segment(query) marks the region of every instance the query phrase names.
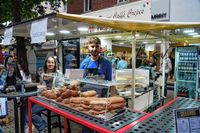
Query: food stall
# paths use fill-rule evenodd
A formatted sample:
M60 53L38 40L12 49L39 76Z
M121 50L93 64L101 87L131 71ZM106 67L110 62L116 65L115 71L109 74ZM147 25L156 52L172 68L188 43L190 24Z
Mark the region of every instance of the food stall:
M54 96L46 96L46 94L36 97L29 97L29 130L32 126L31 121L31 105L34 103L38 104L50 110L59 114L65 118L64 121L65 122L64 126L66 126L66 119L69 119L100 132L111 132L126 131L124 127L129 127L134 125L133 123L139 119L142 119L145 115L150 116L143 112L135 110L136 90L136 86L135 88L137 78L136 74L135 65L135 57L136 53L135 49L137 40L136 33L140 32L145 35L148 32L149 35L159 37L168 41L175 43L181 43L188 39L187 43L197 42L200 37L192 38L188 38L191 36L179 36L175 34L172 35L168 34L168 30L172 30L184 28L200 27L200 23L176 23L154 22L137 21L129 20L122 20L106 18L91 17L87 16L75 15L63 13L56 13L43 17L38 18L37 21L42 20L40 19L48 18L47 32L55 32L54 36L45 36L49 40L57 40L65 38L71 39L72 38L85 37L93 35L97 35L102 34L108 35L114 33L122 34L127 32L129 36L133 36L130 40L132 43L132 64L133 68L129 74L131 74L131 82L127 83L131 85L131 109L124 108L125 107L121 104L116 109L111 115L108 109L108 103L104 101L105 103L105 113L100 117L96 116L96 112L92 112L92 115L80 110L76 108L76 105L69 106L70 103L75 103L69 100L66 100L67 103L59 103L59 97L54 98ZM37 20L32 20L34 21L23 22L20 24L13 26L13 36L20 36L30 38L29 32L31 23ZM78 27L90 27L91 25L97 28L93 30L82 31L78 30ZM70 33L66 34L62 34L58 31L62 29L70 30ZM52 90L47 93L55 94L57 95L58 91ZM71 95L74 90L73 90L65 88ZM84 100L80 98L82 95L77 94L80 102ZM112 81L112 85L117 84L117 81ZM0 29L0 34L3 34L4 30ZM153 97L150 92L148 97ZM162 89L162 97L165 91ZM62 60L62 56L58 57ZM96 80L92 82L98 83ZM123 84L123 82L119 82L119 84ZM118 108L123 108L122 111ZM165 78L163 73L163 80ZM123 100L120 101L124 104ZM80 82L86 82L85 80ZM101 81L99 84L103 84ZM164 89L164 83L162 86ZM97 101L101 99L95 99ZM163 67L163 71L164 73L164 66ZM111 102L110 99L109 106Z

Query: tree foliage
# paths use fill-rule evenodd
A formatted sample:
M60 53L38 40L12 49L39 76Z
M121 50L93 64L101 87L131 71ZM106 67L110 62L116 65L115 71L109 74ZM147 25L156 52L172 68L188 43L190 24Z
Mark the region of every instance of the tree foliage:
M0 27L3 27L5 23L6 22L10 22L10 24L17 23L26 20L34 18L38 16L45 15L45 10L46 8L43 4L42 6L42 2L47 4L48 3L49 3L53 11L57 12L58 7L62 6L61 5L61 2L65 3L74 1L72 0L0 0ZM28 71L28 65L26 51L25 43L25 39L21 37L16 37L17 43L16 48L17 53L17 57L19 62L23 66L24 71Z

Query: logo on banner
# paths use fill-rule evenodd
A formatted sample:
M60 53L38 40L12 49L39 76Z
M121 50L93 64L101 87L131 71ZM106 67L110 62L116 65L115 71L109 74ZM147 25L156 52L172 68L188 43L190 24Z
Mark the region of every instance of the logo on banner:
M47 25L47 18L43 19L39 21L36 21L31 24L31 34L30 32L31 36L31 43L39 43L46 42Z

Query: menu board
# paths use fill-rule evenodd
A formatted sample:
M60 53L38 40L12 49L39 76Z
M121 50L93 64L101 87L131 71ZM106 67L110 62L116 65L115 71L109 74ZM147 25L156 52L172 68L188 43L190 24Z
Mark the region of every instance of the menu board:
M176 133L200 133L200 108L189 108L185 109L176 109L175 112L175 119L176 129Z

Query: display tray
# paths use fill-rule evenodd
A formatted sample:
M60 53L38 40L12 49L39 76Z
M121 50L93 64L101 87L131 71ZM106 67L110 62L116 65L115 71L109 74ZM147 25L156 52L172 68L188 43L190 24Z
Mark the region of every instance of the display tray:
M99 126L112 131L115 131L135 121L145 115L144 113L131 111L131 110L123 108L123 109L116 110L113 112L109 112L103 115L94 116L94 115L89 114L85 112L79 111L67 105L64 105L55 101L55 100L48 99L43 97L36 97L36 99L40 101L49 105L54 106L59 109L69 114L71 114L84 120L92 123ZM107 119L103 118L106 117L107 117Z
M165 108L159 111L159 112L152 115L143 121L139 123L133 127L127 130L125 133L135 133L133 132L142 133L174 133L176 132L175 127L174 112L173 114L174 109L181 108L193 108L198 107L200 106L200 102L192 99L184 98L178 98L176 101Z

